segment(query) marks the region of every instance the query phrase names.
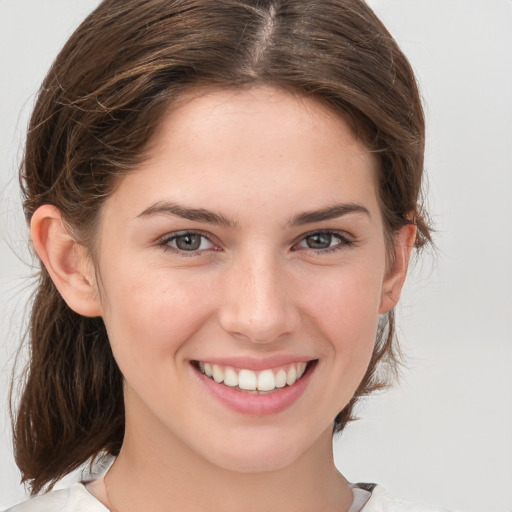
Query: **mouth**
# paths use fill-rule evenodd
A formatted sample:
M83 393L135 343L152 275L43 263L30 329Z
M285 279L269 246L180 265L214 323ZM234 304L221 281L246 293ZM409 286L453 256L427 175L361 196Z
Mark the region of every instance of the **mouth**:
M284 388L292 387L308 373L316 362L315 360L304 362L296 362L273 368L264 369L260 371L254 371L250 369L241 368L237 368L230 366L210 363L205 361L193 361L192 364L195 369L216 383L244 393L260 395L267 394L271 394Z

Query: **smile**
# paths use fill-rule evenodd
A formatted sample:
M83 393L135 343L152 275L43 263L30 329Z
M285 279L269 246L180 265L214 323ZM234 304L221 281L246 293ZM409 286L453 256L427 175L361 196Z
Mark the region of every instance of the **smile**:
M255 371L248 369L242 369L199 361L196 364L200 372L217 383L242 391L257 393L266 393L289 386L293 386L304 374L308 367L309 363L303 362L291 363L280 367Z

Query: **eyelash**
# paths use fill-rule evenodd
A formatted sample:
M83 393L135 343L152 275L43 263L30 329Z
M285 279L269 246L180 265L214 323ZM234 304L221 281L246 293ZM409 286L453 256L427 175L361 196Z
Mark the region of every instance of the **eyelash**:
M353 247L355 245L355 241L349 238L341 232L333 230L322 230L318 231L314 231L304 234L299 241L299 242L292 247L292 250L297 250L297 246L301 243L306 241L309 237L321 235L327 235L337 239L338 243L334 246L323 249L319 249L317 250L312 248L304 247L305 250L311 251L315 254L322 255L333 253L340 250Z
M196 256L206 250L219 250L215 243L211 240L209 236L202 232L198 231L190 230L183 231L177 232L167 235L158 242L158 245L163 247L164 251L170 251L181 256L190 257ZM178 239L186 237L189 236L199 236L202 240L200 244L205 240L212 244L213 248L192 250L190 251L184 250L177 247L173 247L169 244Z
M163 247L164 251L170 251L181 256L192 257L202 253L203 251L212 250L216 251L220 250L207 234L199 231L190 230L177 232L167 235L158 242L158 245ZM309 247L303 247L302 249L308 250L314 253L321 255L329 254L345 248L349 248L354 246L355 242L339 231L327 230L321 230L319 231L312 231L301 236L300 240L292 246L291 250L294 251L301 249L298 244L305 242L309 237L327 235L337 239L339 243L335 244L334 246L322 249L316 249ZM212 244L213 248L199 249L189 251L176 247L172 247L170 243L180 238L188 236L198 236ZM202 245L202 240L199 245Z

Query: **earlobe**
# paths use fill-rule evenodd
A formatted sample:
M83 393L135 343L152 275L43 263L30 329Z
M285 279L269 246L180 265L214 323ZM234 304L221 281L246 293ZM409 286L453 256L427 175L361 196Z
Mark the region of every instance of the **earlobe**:
M409 224L402 227L393 237L394 241L395 257L383 283L381 302L379 312L381 314L387 313L395 307L399 300L401 292L407 273L410 258L416 238L416 225Z
M31 232L34 248L58 290L70 308L79 314L90 317L101 316L101 308L92 266L83 246L79 245L66 228L59 210L53 205L43 205L34 212L31 221Z

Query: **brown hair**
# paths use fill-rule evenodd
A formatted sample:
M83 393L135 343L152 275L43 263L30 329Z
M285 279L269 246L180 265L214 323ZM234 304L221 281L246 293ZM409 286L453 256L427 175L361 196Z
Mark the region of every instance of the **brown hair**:
M389 33L368 6L360 0L105 0L78 28L61 51L41 87L30 124L21 175L27 220L43 203L56 205L79 243L91 248L101 204L112 192L119 175L138 168L149 140L168 106L194 86L233 87L262 83L315 97L349 122L354 132L376 156L379 166L380 200L388 236L409 221L418 225L417 247L430 240L429 228L418 201L423 168L424 119L416 82L409 63ZM102 318L84 318L67 307L43 266L30 317L30 364L14 427L15 456L25 481L30 481L34 494L102 451L117 455L123 442L124 416L121 374L113 358ZM334 431L340 431L351 420L355 401L387 383L380 369L383 362L392 368L397 365L393 311L381 322L370 366L353 399L336 418Z

